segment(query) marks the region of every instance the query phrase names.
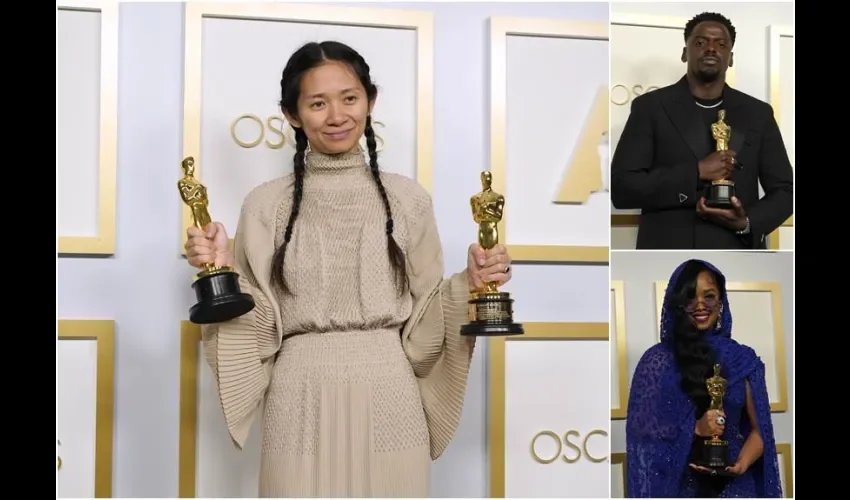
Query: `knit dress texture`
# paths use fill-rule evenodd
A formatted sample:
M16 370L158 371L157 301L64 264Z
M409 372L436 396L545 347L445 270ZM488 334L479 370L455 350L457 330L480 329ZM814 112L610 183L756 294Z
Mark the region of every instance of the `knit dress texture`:
M216 377L221 404L229 433L236 447L242 448L255 419L262 418L262 450L259 497L428 497L431 462L443 453L459 423L472 353L469 343L458 332L467 319L468 284L465 270L444 279L442 251L430 196L417 182L397 174L380 173L392 206L395 238L406 256L409 290L397 291L387 249L386 210L362 150L340 155L308 153L301 206L286 253L284 273L289 290L281 293L271 282L271 262L276 247L281 246L291 207L294 178L291 174L256 187L244 200L235 237L235 267L243 290L255 297L256 309L241 317L201 329L205 356ZM264 400L263 415L257 415Z

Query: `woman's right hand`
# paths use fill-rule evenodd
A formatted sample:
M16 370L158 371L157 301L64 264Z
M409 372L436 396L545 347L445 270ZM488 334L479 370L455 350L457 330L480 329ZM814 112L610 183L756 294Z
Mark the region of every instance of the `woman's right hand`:
M719 410L707 410L697 422L696 429L696 434L702 437L721 436L725 430L725 413Z
M228 266L233 267L233 256L229 246L229 238L223 225L217 221L208 225L206 232L194 226L187 229L187 240L185 247L187 258L190 265L197 268L203 268L205 264L212 262L216 267Z

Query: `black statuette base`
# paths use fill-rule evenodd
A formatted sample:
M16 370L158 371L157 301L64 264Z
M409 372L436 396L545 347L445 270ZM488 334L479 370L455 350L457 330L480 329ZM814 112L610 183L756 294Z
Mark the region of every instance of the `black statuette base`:
M255 302L252 296L241 292L238 280L239 276L235 271L228 269L221 269L217 270L200 272L196 281L192 285L196 295L197 303L190 308L190 322L197 324L212 324L228 321L244 315L254 309Z
M462 326L460 335L467 336L474 336L491 337L524 335L524 329L522 325L514 322L512 316L512 306L513 300L507 292L481 292L474 294L469 303L469 313L470 323Z
M730 209L733 208L731 199L735 196L735 183L731 181L724 181L713 181L706 189L705 196L705 205L710 208Z

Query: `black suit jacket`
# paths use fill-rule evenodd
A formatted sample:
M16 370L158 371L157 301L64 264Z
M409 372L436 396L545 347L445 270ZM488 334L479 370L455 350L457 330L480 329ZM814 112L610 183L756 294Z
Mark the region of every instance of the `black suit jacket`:
M696 205L707 184L699 180L698 162L714 151L714 142L701 110L696 106L685 76L675 84L641 95L632 101L630 114L612 159L611 168L611 199L617 209L641 209L637 249L761 249L766 247L766 237L793 214L793 170L771 105L725 85L722 103L717 109L726 109L726 122L731 128L729 148L735 151L742 168L732 173L737 195L749 218L751 228L749 236L737 236L733 230L697 217ZM759 200L759 182L766 194Z

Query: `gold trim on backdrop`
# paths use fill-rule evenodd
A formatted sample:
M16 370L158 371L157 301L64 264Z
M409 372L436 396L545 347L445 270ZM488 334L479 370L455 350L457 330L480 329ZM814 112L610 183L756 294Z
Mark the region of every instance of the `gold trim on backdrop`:
M198 421L198 404L201 327L185 320L180 323L181 338L180 343L180 395L178 469L178 498L194 498L196 494L196 484Z
M782 475L784 476L783 487L783 493L785 498L794 498L793 463L792 443L777 443L776 446L778 455L782 457L783 462L782 467Z
M489 498L505 498L505 467L506 461L505 438L506 410L506 368L505 364L506 342L545 340L559 341L584 340L609 340L609 326L608 322L588 323L578 323L533 322L524 324L526 335L514 337L495 337L490 339L489 346L489 463L490 481Z
M727 292L769 292L771 296L772 320L774 327L774 351L776 358L775 372L777 379L778 401L771 401L771 412L779 413L788 411L787 375L786 370L784 329L783 319L784 321L781 287L780 282L738 282L728 281L726 284ZM656 301L656 336L660 341L660 329L661 313L667 284L667 280L655 281Z
M622 481L624 493L626 493L627 484L626 461L626 452L612 452L610 456L611 456L611 467L613 468L614 465L622 465L621 469ZM609 495L612 498L622 498L620 497L613 497L612 488L609 488ZM629 498L625 494L623 498ZM613 471L611 475L613 478Z
M96 369L96 409L94 493L96 498L112 498L112 490L114 411L114 347L115 325L113 320L65 320L59 319L57 328L59 341L94 340L97 346Z
M769 40L768 49L769 73L769 81L768 85L769 101L774 110L775 119L780 123L781 109L781 57L780 46L781 38L794 38L794 27L772 25L768 27L768 36ZM768 235L768 249L780 249L780 228ZM783 223L781 227L794 227L794 217L793 215Z
M639 225L640 214L624 214L611 214L611 227L635 227Z
M348 26L414 30L417 34L417 135L416 148L417 152L416 179L430 194L433 188L433 111L434 37L433 16L431 12L292 3L242 3L186 2L185 7L184 100L183 133L183 156L194 156L196 163L196 178L202 179L203 158L201 148L201 121L202 105L201 98L203 46L203 18L266 20L342 25ZM187 206L183 204L181 233L179 240L180 254L185 256L183 245L187 228L192 225L191 212Z
M490 170L493 174L493 190L505 194L510 199L506 180L507 164L507 36L512 35L545 36L558 38L596 40L608 41L608 23L600 22L579 22L549 19L537 19L490 17ZM609 246L560 246L511 244L507 235L505 217L498 223L502 241L507 245L514 261L521 262L570 262L607 263L609 259Z
M637 27L671 29L679 30L683 32L688 20L687 18L625 13L620 14L613 12L611 14L611 24ZM625 212L612 213L610 222L612 227L637 227L639 223L640 212L629 213ZM727 82L730 86L734 86L736 82L736 69L734 65L733 67L727 69ZM671 49L670 53L672 58L678 59L677 52ZM685 68L683 64L682 75L685 75ZM675 84L672 80L668 85ZM610 156L613 157L613 148Z
M611 419L625 419L627 415L628 401L628 375L627 352L626 329L626 313L625 309L624 282L617 280L611 282L610 291L614 291L615 325L617 356L618 378L617 382L619 390L619 408L611 408Z
M114 1L61 0L56 10L100 12L100 88L98 184L97 236L68 236L58 235L58 255L112 255L115 251L117 152L117 138L118 46L119 4Z

